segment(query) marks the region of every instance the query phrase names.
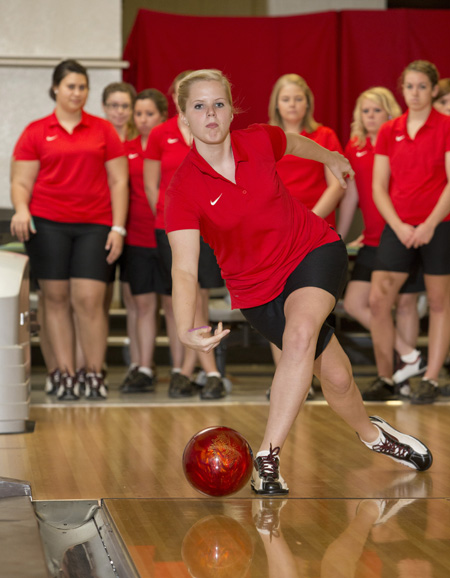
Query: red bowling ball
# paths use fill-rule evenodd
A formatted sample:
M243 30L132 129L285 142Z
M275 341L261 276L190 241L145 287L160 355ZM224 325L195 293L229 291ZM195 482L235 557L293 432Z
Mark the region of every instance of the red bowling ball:
M235 430L225 427L210 427L199 432L192 437L185 448L182 460L184 472L189 483L199 492L209 496L226 496L237 492L247 484L251 476L253 459L251 449L245 438Z

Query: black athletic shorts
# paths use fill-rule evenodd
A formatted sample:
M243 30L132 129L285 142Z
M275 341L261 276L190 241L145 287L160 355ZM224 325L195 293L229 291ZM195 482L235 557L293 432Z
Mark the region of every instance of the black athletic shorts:
M392 229L386 225L381 237L375 265L375 270L410 273L413 270L417 262L421 263L425 275L450 275L450 222L442 222L436 228L433 237L429 243L416 249L412 248L408 249L400 241Z
M325 290L334 296L336 304L343 292L347 281L348 259L345 245L341 240L321 246L309 253L300 263L287 279L283 292L273 300L257 307L242 309L242 313L252 326L267 339L281 349L284 330L286 322L284 311L284 303L289 295L298 289L308 287L317 287ZM328 344L334 332L333 328L325 321L320 331L316 348L315 358L319 357Z
M33 217L36 231L25 244L27 252L29 256L32 273L36 279L51 280L67 280L71 278L84 278L108 282L110 278L111 267L106 260L108 253L105 249L107 238L111 228L105 225L93 224L56 222L38 217Z
M198 276L198 280L201 288L206 289L218 288L223 287L224 284L218 264L213 251L209 245L200 237L200 250ZM157 244L157 249L160 269L165 290L163 294L171 295L172 291L172 280L171 276L172 260L171 247L166 232L161 229L155 229Z
M358 251L351 274L351 281L356 281L371 282L371 277L373 270L374 272L378 247L368 246L364 246ZM412 272L401 288L400 293L404 294L417 293L425 291L425 287L423 275L423 269L418 261L416 262Z
M164 289L159 268L157 253L156 248L151 248L129 245L125 245L120 262L121 271L120 276L121 281L129 283L131 292L134 295L146 294L154 292L160 294L164 293Z

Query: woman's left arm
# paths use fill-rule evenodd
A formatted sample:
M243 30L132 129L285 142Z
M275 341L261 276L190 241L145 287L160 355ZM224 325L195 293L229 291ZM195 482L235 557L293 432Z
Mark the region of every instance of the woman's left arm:
M128 160L124 155L110 160L105 163L107 173L109 189L110 189L113 220L113 227L125 228L128 208L129 195L128 188ZM112 229L109 233L105 247L109 252L107 261L110 265L117 260L123 250L124 236L120 233Z
M327 187L322 194L312 209L312 212L321 217L324 218L328 217L336 208L343 197L345 192L338 181L328 168L329 167L324 166L325 174L325 178L327 183Z
M450 151L445 153L445 165L447 177L447 183L442 192L437 203L432 211L425 221L416 227L412 239L412 244L415 248L429 243L433 237L435 229L450 212Z
M320 162L327 166L331 172L338 180L341 187L346 190L347 186L344 176L354 177L354 172L348 160L342 155L335 151L331 151L325 148L308 138L291 133L286 133L287 144L285 153L303 158Z

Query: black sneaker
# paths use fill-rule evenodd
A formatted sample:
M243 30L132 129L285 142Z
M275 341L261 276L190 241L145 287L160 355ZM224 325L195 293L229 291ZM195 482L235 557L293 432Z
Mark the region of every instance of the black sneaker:
M382 439L375 445L363 442L372 451L386 455L392 459L414 469L421 471L425 471L432 465L433 459L431 452L424 444L412 436L402 433L391 426L381 418L377 416L371 416L370 421L379 428L382 434Z
M405 382L395 384L395 391L398 395L400 398L409 399L410 399L411 395L411 388L409 380L403 381Z
M449 397L450 395L450 384L447 384L443 386L439 386L439 392L442 396Z
M420 405L431 404L439 397L440 390L436 381L429 379L425 378L421 380L421 381L417 389L412 392L411 399L411 404L416 404Z
M61 381L61 371L57 368L52 372L47 375L44 390L46 394L51 395L56 395L60 385Z
M67 373L61 374L61 379L60 384L58 388L57 395L57 399L61 401L75 401L79 399L74 390L75 381L75 377L71 376Z
M206 400L220 399L226 396L226 391L222 379L216 376L207 376L206 382L201 391L200 396L201 399Z
M424 374L427 368L427 364L425 360L419 352L414 362L409 363L401 361L400 367L395 372L393 376L393 381L396 383L401 383L410 378L413 377Z
M92 400L96 400L107 399L108 393L107 387L104 382L104 377L103 373L87 373L86 377L85 398Z
M265 535L270 535L270 542L273 537L280 537L280 514L283 507L287 504L288 500L284 500L275 498L266 498L264 499L256 499L252 500L252 513L255 526L259 533Z
M129 368L123 382L122 383L119 389L121 392L128 385L130 381L132 381L136 375L138 371L138 366L134 366L136 367Z
M380 401L397 400L399 396L396 394L394 385L389 384L383 377L378 377L369 387L369 388L362 393L362 397L364 401Z
M172 374L169 387L169 397L174 398L181 398L192 397L196 392L196 387L187 376L177 372Z
M121 393L138 393L155 392L155 386L153 381L153 377L139 371L136 371L133 378L121 387Z
M86 369L82 368L76 372L74 390L77 396L80 397L84 395L85 394L86 380Z
M282 477L279 470L279 459L278 455L280 450L279 446L273 449L270 444L270 450L262 455L258 454L254 460L253 465L253 472L251 482L251 486L254 492L260 495L283 495L288 494L289 490L286 483Z

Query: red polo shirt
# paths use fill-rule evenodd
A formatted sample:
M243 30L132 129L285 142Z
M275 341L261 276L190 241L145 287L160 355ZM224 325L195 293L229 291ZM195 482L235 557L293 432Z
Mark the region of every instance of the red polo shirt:
M393 205L398 215L403 222L416 226L423 222L434 208L447 182L447 177L445 169L445 153L450 151L450 118L439 113L433 108L426 122L417 133L414 139L410 138L407 131L407 120L408 112L397 118L387 122L380 128L375 149L375 154L389 157L391 171L390 194ZM444 221L450 221L450 214L445 217Z
M280 128L266 125L253 125L245 130L239 130L231 132L231 141L236 167L236 185L219 174L199 155L194 146L172 180L166 195L166 232L188 229L199 229L204 239L213 249L230 293L233 308L249 308L269 302L282 292L287 278L309 252L324 244L338 240L338 236L323 219L313 214L301 203L290 195L277 174L276 163L284 154L286 147L286 136Z
M292 155L286 155L277 163L277 171L280 177L292 196L299 199L307 208L312 209L323 194L328 185L325 176L325 168L323 164L316 161L301 159ZM321 126L311 133L302 130L301 136L309 138L329 150L343 153L342 147L336 135L332 129L324 126ZM335 210L327 216L326 220L330 225L335 226Z
M62 127L54 113L27 126L17 142L13 154L14 159L18 161L38 160L40 164L39 172L33 190L30 205L30 212L34 216L60 222L104 224L110 226L112 222L111 199L105 164L109 160L125 155L124 148L113 126L107 121L83 111L81 120L71 135Z
M357 139L356 137L347 144L345 150L345 154L355 172L355 180L358 192L359 202L359 206L361 210L364 222L363 239L364 245L373 246L378 246L381 235L385 225L385 221L379 212L373 200L372 189L373 164L374 160L374 147L368 137L363 147L359 148L357 145Z
M161 174L156 212L155 229L165 229L164 216L164 212L165 194L171 180L176 171L189 152L190 148L186 143L182 134L178 126L178 115L155 127L150 134L145 154L145 158L153 160L157 160L161 162Z
M128 214L126 226L127 232L125 239L126 244L136 246L151 248L156 248L155 227L155 218L145 193L143 178L143 172L144 152L142 148L141 136L129 141L125 142L125 149L128 157L129 175L129 186L130 192Z

